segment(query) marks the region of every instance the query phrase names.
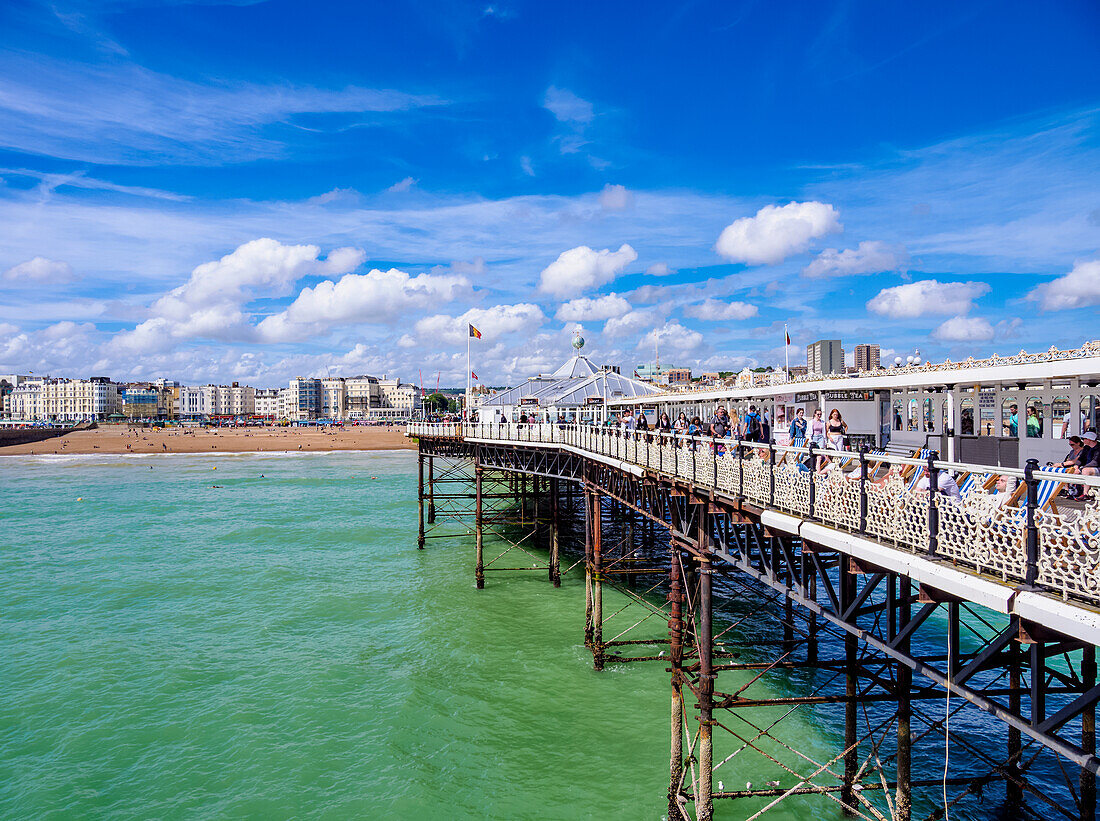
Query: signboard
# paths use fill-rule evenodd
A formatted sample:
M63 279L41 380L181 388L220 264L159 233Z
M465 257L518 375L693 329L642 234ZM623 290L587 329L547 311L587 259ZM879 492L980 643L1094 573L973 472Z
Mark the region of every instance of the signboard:
M797 403L816 402L818 399L818 394L815 392L810 392L806 393L795 393L794 402Z
M600 396L588 396L585 400L585 405L598 405L603 404L603 398Z
M538 399L535 397L524 397L526 398L521 398L520 403L521 406L538 406Z
M852 390L846 391L828 391L824 392L825 401L873 401L876 399L874 390L866 390L862 391Z

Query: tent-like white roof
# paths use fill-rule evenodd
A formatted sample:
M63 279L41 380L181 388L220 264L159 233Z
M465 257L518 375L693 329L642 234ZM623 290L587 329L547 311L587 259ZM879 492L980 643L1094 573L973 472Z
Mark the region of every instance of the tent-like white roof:
M662 393L662 389L644 382L626 377L618 373L598 370L586 357L578 355L567 361L550 376L530 377L526 383L503 391L482 401L481 407L494 407L515 406L534 399L536 404L541 407L565 408L585 405L587 399L594 397L605 397L610 401Z
M550 377L554 379L567 379L587 377L599 372L599 369L585 356L578 354L571 358L556 370Z

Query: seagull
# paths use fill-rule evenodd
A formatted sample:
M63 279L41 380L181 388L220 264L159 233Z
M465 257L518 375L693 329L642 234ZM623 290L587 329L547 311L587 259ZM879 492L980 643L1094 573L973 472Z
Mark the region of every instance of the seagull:
M767 781L766 784L769 787L774 787L772 788L779 787L781 783L777 780L773 780L771 781Z
M662 657L664 656L664 652L663 650L659 652L658 657Z
M724 789L724 785L722 781L718 781L717 785L720 792Z
M746 782L746 790L752 790L753 786L751 780L750 782Z

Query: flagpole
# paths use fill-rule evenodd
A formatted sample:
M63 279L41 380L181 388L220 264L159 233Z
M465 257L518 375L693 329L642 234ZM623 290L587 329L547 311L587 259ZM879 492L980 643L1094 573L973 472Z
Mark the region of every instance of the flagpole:
M466 379L467 383L466 388L465 404L463 418L469 420L470 395L471 383L471 334L468 327L467 338L467 358Z
M790 377L789 364L789 333L787 329L787 325L786 322L784 327L785 333L785 376L788 381Z

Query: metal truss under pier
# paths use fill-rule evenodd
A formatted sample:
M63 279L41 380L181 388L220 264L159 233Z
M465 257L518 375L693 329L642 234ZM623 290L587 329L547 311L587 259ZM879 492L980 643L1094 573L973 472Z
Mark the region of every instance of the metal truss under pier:
M988 580L963 575L950 561L920 563L870 537L832 530L808 517L792 516L660 470L645 469L578 448L466 438L448 426L418 430L420 547L447 534L475 536L474 578L479 589L493 570L537 570L556 586L572 563L585 565L585 639L597 670L615 664L652 662L670 675L668 818L697 819L726 818L757 818L781 805L810 816L829 810L868 820L963 817L1095 819L1096 813L1095 704L1100 699L1094 642L1087 627L1099 623L1095 611L1080 607L1082 630L1067 629L1066 608L1047 620L989 607ZM767 773L763 782L746 782L744 772Z

